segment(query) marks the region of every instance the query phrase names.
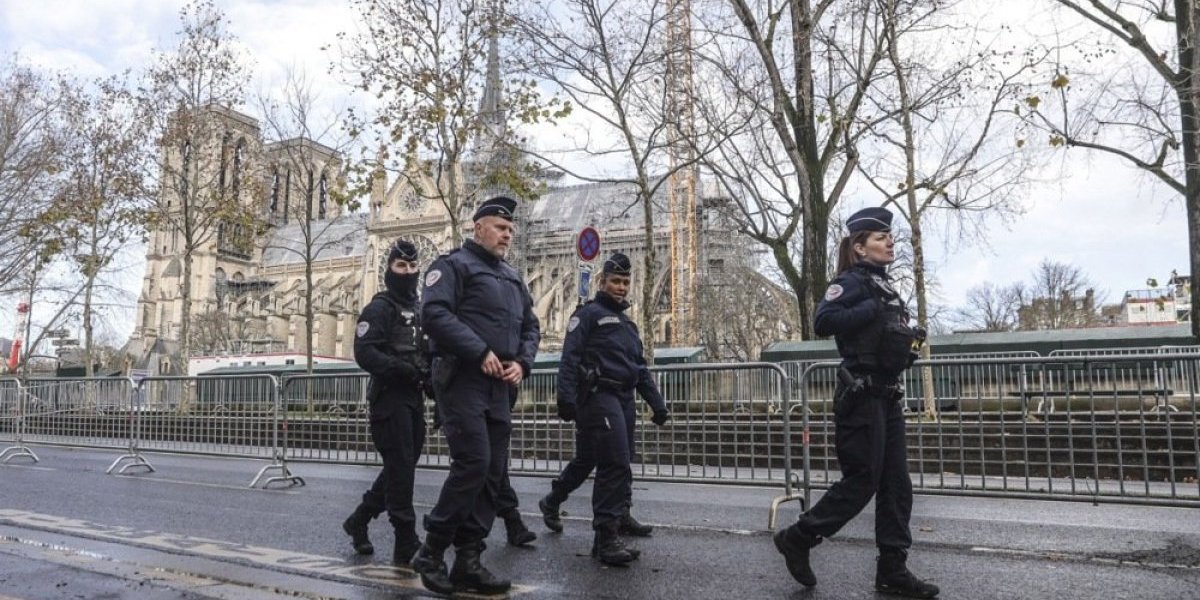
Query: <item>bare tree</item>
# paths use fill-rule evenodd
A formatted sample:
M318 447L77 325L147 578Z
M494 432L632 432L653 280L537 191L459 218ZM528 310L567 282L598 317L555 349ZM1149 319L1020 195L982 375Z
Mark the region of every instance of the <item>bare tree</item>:
M248 72L225 27L225 16L208 0L193 0L180 11L181 29L179 46L172 52L159 54L138 94L139 118L150 125L160 157L157 178L148 194L153 199L152 238L182 255L181 299L183 304L179 340L184 365L190 356L193 292L192 285L193 261L199 252L230 252L241 256L249 253L258 214L260 178L250 170L257 162L252 155L257 149L249 132L235 130L238 123L245 124L231 109L241 104Z
M973 331L1000 332L1016 330L1018 324L1018 313L1023 299L1027 294L1023 284L1018 282L1006 286L989 282L972 288L967 291L965 306L957 311L957 319L961 327Z
M1188 0L1131 2L1120 0L1054 0L1055 4L1084 19L1109 41L1096 48L1091 39L1079 44L1084 47L1071 64L1061 64L1042 94L1030 94L1025 105L1028 121L1048 133L1051 147L1076 147L1114 156L1144 171L1184 198L1192 289L1200 289L1200 137L1197 132L1200 115L1200 51L1200 4ZM1200 338L1200 321L1192 311L1192 334ZM1140 62L1144 69L1128 68L1130 61ZM1103 58L1114 53L1118 55L1105 62Z
M357 208L357 203L344 192L346 140L339 139L344 118L336 111L323 111L318 97L303 73L291 71L283 85L280 99L259 98L269 137L279 140L269 150L274 160L271 172L269 213L284 223L293 222L300 237L287 240L299 243L268 244L267 248L295 256L304 263L303 304L304 308L306 371L312 374L315 313L314 262L327 259L326 250L343 247L353 236L362 234L362 229L345 226L347 220L355 217L343 214Z
M1031 275L1031 281L1022 300L1018 315L1020 329L1060 329L1095 326L1100 318L1098 311L1099 303L1094 290L1094 285L1078 266L1044 259Z
M41 241L30 229L42 213L58 182L58 175L64 167L61 152L67 133L63 126L62 94L54 81L19 63L17 57L11 57L0 63L0 249L0 294L12 292L21 287L42 246Z
M628 166L628 175L618 176L582 172L545 152L529 151L536 158L585 181L625 184L636 191L634 203L642 205L644 254L640 308L643 330L656 331L659 265L656 244L654 198L671 183L673 174L696 166L696 159L671 162L672 129L681 127L679 119L667 112L673 109L667 96L671 53L691 52L683 39L676 45L668 44L669 2L625 0L571 0L567 1L531 3L516 23L525 70L563 93L569 103L608 131L589 130L586 139L577 141L577 147L565 149L568 153L615 159ZM647 347L647 359L653 361L653 343Z
M697 136L724 139L703 163L740 207L740 224L748 235L766 245L790 288L795 294L804 338L812 338L812 314L827 285L829 220L859 159L856 145L865 132L862 111L868 90L884 57L885 42L882 0L856 0L848 2L793 0L781 2L732 0L697 13ZM799 246L798 257L793 250L793 241Z
M106 300L114 288L103 283L117 265L113 262L130 241L142 231L150 199L145 196L147 174L152 168L141 148L147 136L144 122L135 119L133 102L123 81L115 77L95 82L90 89L72 82L63 82L65 123L72 133L63 145L61 156L65 171L47 210L40 216L37 230L44 239L53 239L63 248L71 269L82 274L82 293L83 359L87 377L93 376L96 314L97 303Z
M353 85L373 95L380 105L373 115L349 115L350 131L357 137L372 129L378 131L378 148L370 174L384 168L393 168L418 198L439 202L449 216L454 243L461 241L462 223L481 195L501 189L519 198L531 198L539 191L534 169L514 153L497 152L497 141L515 138L510 121L531 122L554 116L554 102L542 103L533 81L514 77L502 79L498 56L499 32L509 28L503 0L448 0L434 3L417 0L353 0L359 19L358 33L340 34L343 70L353 74Z
M944 3L917 4L909 13L899 12L894 4L887 7L886 25L888 76L874 86L870 107L887 118L870 123L870 142L880 145L869 160L859 160L858 169L880 194L885 205L891 204L908 223L912 252L912 273L919 326L929 327L929 309L926 288L925 225L937 216L944 216L976 243L987 230L978 226L984 217L999 214L1007 218L1021 211L1020 194L1026 188L1033 169L1033 151L1011 134L1020 123L1011 110L1016 97L1025 87L1024 79L1045 55L1042 51L1013 54L997 51L975 38L981 32L955 25L955 16ZM932 38L951 38L947 44L931 44Z
M970 231L973 244L987 234L981 219L999 214L1007 218L1021 211L1020 197L1033 171L1033 149L1017 142L1011 132L1021 124L1010 108L1025 87L1022 81L1044 57L1045 51L1031 51L1021 54L997 51L977 38L987 33L960 25L951 2L886 2L883 6L888 71L869 96L870 112L884 116L868 122L870 134L859 147L870 157L858 162L859 172L908 223L912 254L911 271L918 326L930 330L925 228L940 216L961 232ZM936 419L931 368L920 371L925 379L926 413ZM922 347L922 358L930 358L932 347L928 343ZM867 145L877 145L878 151L866 152Z

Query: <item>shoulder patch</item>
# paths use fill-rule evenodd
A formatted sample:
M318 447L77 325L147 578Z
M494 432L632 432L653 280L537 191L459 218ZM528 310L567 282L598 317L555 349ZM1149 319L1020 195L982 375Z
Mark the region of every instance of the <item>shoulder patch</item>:
M577 328L580 322L580 318L577 316L572 316L569 320L567 326L567 332L573 332Z
M615 316L607 316L598 320L597 325L620 324L620 318Z
M357 337L361 338L368 332L369 328L369 323L365 321L362 321L357 324L356 333Z
M442 275L441 270L432 270L427 273L425 280L426 287L430 287L437 283L441 279Z
M841 296L844 292L843 287L839 284L833 284L828 287L824 297L825 301L831 301L835 300Z

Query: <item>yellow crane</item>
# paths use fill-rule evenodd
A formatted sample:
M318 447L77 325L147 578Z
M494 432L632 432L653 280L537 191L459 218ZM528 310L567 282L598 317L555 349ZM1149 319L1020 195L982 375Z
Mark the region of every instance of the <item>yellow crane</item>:
M697 278L699 269L698 170L694 148L691 143L695 129L693 99L694 91L690 0L668 0L666 54L667 118L676 120L668 125L669 164L668 197L670 224L670 289L671 311L670 343L674 346L696 345L699 340L697 309Z

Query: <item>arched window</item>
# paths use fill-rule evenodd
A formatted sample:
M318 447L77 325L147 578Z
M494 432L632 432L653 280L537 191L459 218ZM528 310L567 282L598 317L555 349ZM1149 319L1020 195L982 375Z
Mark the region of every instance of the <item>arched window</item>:
M326 218L328 197L327 180L327 175L323 172L321 175L318 185L318 219L323 220Z
M245 139L240 137L234 150L232 180L232 197L235 201L240 199L240 190L241 172L245 156L245 151L246 144Z
M186 140L181 149L181 171L179 175L179 190L181 198L181 202L185 202L189 191L189 171L191 166L192 154L192 145L190 140Z
M219 191L223 194L226 190L228 163L230 132L227 131L222 134L220 153L219 176Z
M270 214L273 218L278 210L280 179L278 166L273 166L271 180L270 204L269 208Z
M284 224L288 224L288 216L291 206L290 198L292 173L290 168L288 168L285 174L284 181L284 196L283 219Z
M306 189L308 193L306 212L305 210L306 221L313 221L313 203L316 190L314 183L314 173L310 170L307 174L307 182Z

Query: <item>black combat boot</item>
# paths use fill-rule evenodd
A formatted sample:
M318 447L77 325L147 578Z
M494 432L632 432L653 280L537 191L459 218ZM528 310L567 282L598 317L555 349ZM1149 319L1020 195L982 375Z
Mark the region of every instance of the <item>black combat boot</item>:
M444 554L451 541L450 537L428 532L424 543L412 559L411 566L418 573L425 588L431 591L442 594L452 594L456 588L449 578L444 560Z
M474 542L466 545L457 547L457 555L452 569L449 575L449 580L457 592L474 592L482 594L498 594L506 592L511 588L511 582L497 578L481 564L480 557L483 547L482 542Z
M544 523L548 529L556 533L561 533L564 529L561 517L560 508L560 504L552 501L550 494L539 500L538 507L542 514Z
M643 524L636 520L629 512L621 517L619 524L619 534L624 535L638 537L650 537L654 527Z
M594 542L591 554L605 565L616 566L624 566L638 558L630 549L626 547L617 530L617 523L609 523L596 528Z
M344 531L351 536L354 549L358 554L367 555L373 554L374 550L368 536L368 529L369 523L378 513L364 504L359 504L352 514L342 524Z
M503 516L506 530L508 544L516 547L526 546L537 539L536 534L529 530L523 522L520 514L517 510L514 510Z
M405 567L409 566L414 556L421 546L421 541L417 535L415 529L415 524L394 525L395 538L392 562L393 566Z
M937 586L917 578L906 566L906 560L907 554L905 550L896 548L881 548L877 564L877 572L875 582L877 592L892 594L906 597L927 599L936 597L940 591Z
M810 564L810 549L822 542L821 538L807 534L801 530L797 524L777 532L774 536L774 543L777 549L784 557L789 572L797 582L809 587L816 585L817 581Z

